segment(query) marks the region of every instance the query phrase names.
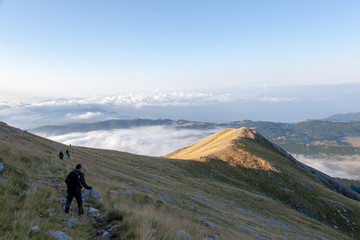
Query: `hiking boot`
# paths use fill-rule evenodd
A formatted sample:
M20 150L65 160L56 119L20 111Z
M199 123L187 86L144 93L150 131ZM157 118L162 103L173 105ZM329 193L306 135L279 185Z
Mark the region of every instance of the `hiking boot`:
M65 209L65 213L69 213L70 206L66 205Z
M78 214L79 216L83 216L83 208L81 208L83 207L79 208Z

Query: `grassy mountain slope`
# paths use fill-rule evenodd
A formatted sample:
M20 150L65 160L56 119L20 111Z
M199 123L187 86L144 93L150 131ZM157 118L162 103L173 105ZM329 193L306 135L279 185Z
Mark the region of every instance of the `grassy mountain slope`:
M104 197L102 202L93 202L108 222L119 225L113 231L118 234L118 239L181 239L181 230L185 231L194 239L211 238L234 239L343 239L360 238L359 232L360 221L357 217L360 213L359 202L340 195L318 183L306 170L301 170L270 144L259 143L257 139L243 138L241 142L249 153L274 165L280 172L232 166L225 161L210 159L204 162L143 156L109 150L93 149L73 146L69 149L72 156L70 160L59 160L57 156L59 150L66 150L67 146L18 130L0 122L0 162L4 164L4 169L0 173L0 229L1 239L52 239L46 231L51 230L63 231L74 239L96 239L96 232L90 218L76 218L74 227L69 229L63 220L67 218L64 214L59 200L63 199L65 187L62 181L77 162L83 165L87 182L94 187ZM41 230L35 233L28 231L33 225L38 225ZM131 195L123 193L127 190L131 191ZM116 216L122 216L124 220L120 221Z
M215 159L228 162L233 166L238 166L237 171L238 179L241 183L248 182L257 186L257 191L278 200L307 215L331 225L342 225L348 233L356 234L358 230L355 229L356 224L349 224L351 221L340 212L345 210L334 209L335 205L345 207L344 201L359 210L359 204L360 196L350 189L338 183L330 177L297 161L281 149L267 140L259 134L249 129L244 128L240 129L227 129L202 139L188 146L166 155L165 157L184 159L190 159L204 161L211 161ZM261 170L259 175L250 177L246 177L243 167ZM338 192L355 200L355 201L339 195ZM352 219L356 220L356 215L353 211ZM340 214L336 217L332 212ZM225 142L226 146L220 145Z

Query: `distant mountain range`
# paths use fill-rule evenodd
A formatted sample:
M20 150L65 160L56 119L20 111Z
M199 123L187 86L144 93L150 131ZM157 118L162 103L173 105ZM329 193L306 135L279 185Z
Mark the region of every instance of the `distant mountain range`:
M356 113L340 114L336 114L322 120L329 121L340 121L347 122L360 121L360 112Z
M339 122L318 120L306 121L294 123L280 123L260 121L252 121L248 120L225 123L210 123L181 120L159 119L120 119L118 120L110 120L93 123L83 123L71 124L60 126L45 126L29 130L30 132L44 136L48 136L61 135L74 132L86 132L104 130L124 129L153 126L163 126L178 129L214 129L237 128L245 127L254 129L263 135L268 139L280 145L285 149L293 153L310 154L322 153L337 154L356 154L360 153L360 148L358 148L360 140L360 122Z

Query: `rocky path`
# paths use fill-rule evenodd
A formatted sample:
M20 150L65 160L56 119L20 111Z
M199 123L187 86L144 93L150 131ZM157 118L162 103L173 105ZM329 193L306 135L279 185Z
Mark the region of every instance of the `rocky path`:
M97 209L92 202L94 200L98 201L102 201L101 197L94 188L91 192L91 197L92 201L89 201L89 196L90 190L85 190L82 195L84 204L84 215L81 217L85 217L91 219L95 234L93 239L113 239L120 240L125 239L116 230L119 226L119 224L113 223L111 221L107 221L106 217ZM73 227L80 217L78 216L76 199L74 198L70 209L70 213L66 215L69 217L63 221L71 228ZM66 208L65 207L67 194L65 185L63 185L60 191L61 195L61 199L59 201L62 209Z

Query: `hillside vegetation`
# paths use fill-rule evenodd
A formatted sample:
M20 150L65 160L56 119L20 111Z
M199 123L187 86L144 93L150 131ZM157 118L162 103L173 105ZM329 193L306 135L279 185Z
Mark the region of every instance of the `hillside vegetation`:
M360 239L360 203L333 190L343 193L347 191L333 187L324 177L313 169L300 166L280 149L259 135L247 130L251 135L229 135L221 140L215 137L213 141L227 142L217 149L236 147L253 158L266 161L277 170L247 167L217 159L220 155L200 161L163 158L144 156L114 151L63 145L0 123L0 161L5 167L0 173L0 229L1 239L52 239L48 232L50 230L62 231L74 239L97 239L97 222L87 217L78 218L75 214L75 203L72 204L73 210L74 225L71 229L63 220L68 217L64 215L61 203L65 196L65 186L63 182L68 172L79 162L83 165L87 183L93 186L103 197L103 201L91 201L93 205L100 210L102 222L116 226L111 231L115 239L278 239ZM58 152L67 148L71 151L71 160L58 160ZM34 233L30 230L33 225L40 226L40 231ZM230 139L237 139L234 144Z
M345 122L360 121L360 112L355 113L339 114L337 114L333 115L323 120L328 121L341 121Z

